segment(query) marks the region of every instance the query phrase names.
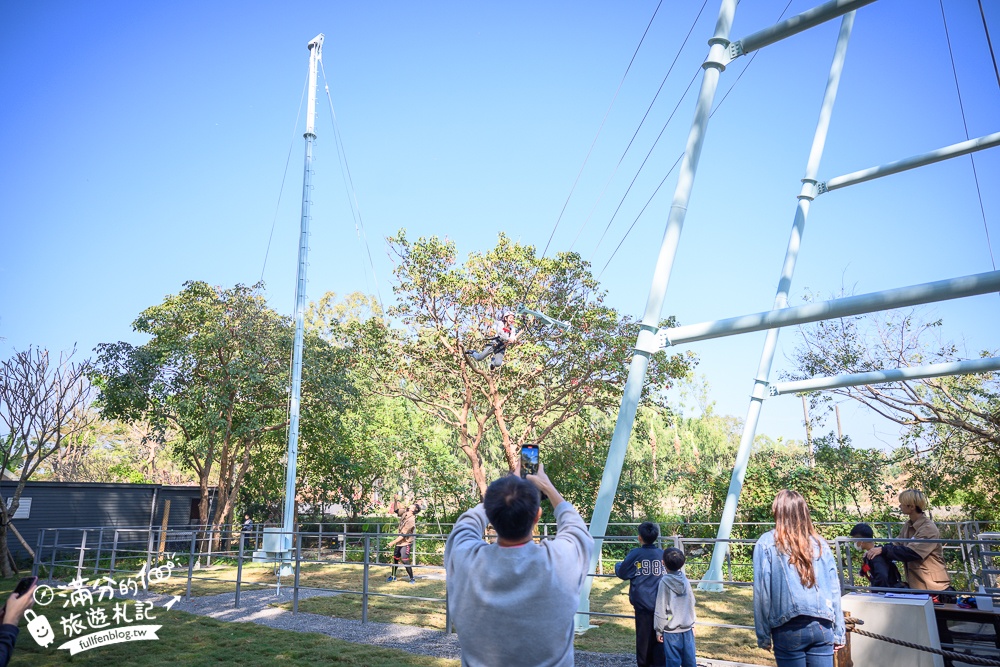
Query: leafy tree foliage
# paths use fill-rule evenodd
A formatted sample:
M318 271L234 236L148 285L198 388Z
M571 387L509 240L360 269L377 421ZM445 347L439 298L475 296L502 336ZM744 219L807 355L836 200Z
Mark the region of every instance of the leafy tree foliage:
M1000 373L984 373L835 389L812 399L815 404L828 400L831 395L840 395L861 403L883 417L899 425L903 440L911 450L898 456L912 485L924 487L936 505L962 504L972 517L996 517L1000 503L1000 485L995 484L1000 472ZM795 352L796 378L874 371L959 360L958 346L940 339L941 320L923 322L917 311L893 312L816 323L800 330L801 342ZM994 351L982 351L981 356L996 356Z
M65 438L59 451L39 469L38 479L59 481L136 483L176 485L193 483L196 479L190 471L182 467L173 457L171 442L174 434L153 428L146 422L127 423L101 418L94 407L90 407L89 423L86 427Z
M395 290L398 305L388 313L402 325L401 329L368 330L363 343L373 354L372 372L380 381L384 394L405 398L452 429L471 466L472 476L481 494L488 484L481 447L490 429L496 430L508 470L515 467L520 444L545 441L558 426L592 408L602 412L618 404L627 374L627 363L639 326L603 303L604 296L580 255L564 253L552 258L538 258L533 247L515 243L502 234L489 252L472 254L460 265L454 243L437 237L409 241L403 231L388 240L398 259ZM470 361L464 352L481 348L503 313L522 303L573 325L568 331L530 319L522 319L519 343L508 348L503 366L498 372ZM672 379L684 376L695 363L692 355L658 353L652 357L643 401L657 403Z
M144 420L158 427L176 430L175 452L197 474L201 490L201 523L218 527L232 515L240 485L252 467L280 469L280 447L286 427L292 329L287 319L267 307L260 286L212 287L202 282L187 282L182 291L143 311L133 324L134 330L152 337L141 347L122 342L98 346L98 381L102 415L128 422ZM301 431L304 439L317 440L336 430L337 412L345 406L353 393L347 381L344 352L315 336L308 336L304 358ZM209 517L209 488L215 485L214 513Z

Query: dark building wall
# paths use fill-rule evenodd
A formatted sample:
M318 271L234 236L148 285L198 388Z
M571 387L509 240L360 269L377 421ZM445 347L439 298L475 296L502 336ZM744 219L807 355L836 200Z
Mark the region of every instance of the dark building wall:
M168 527L179 528L190 525L192 502L200 498L198 486L176 486L59 482L27 482L21 496L23 505L24 499L31 498L30 516L26 519L14 519L11 523L33 549L37 547L39 531L43 529L66 528L103 528L139 527L146 529L151 523L156 529L161 526L165 499L171 499ZM8 545L16 558L24 558L28 555L14 535L8 533ZM6 501L16 490L16 482L0 482L0 492ZM66 531L65 539L80 540L80 531ZM156 511L151 512L155 497ZM98 537L88 535L88 542Z

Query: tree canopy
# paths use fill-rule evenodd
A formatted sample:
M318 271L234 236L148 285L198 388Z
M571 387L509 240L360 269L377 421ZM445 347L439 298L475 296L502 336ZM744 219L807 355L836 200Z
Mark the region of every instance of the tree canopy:
M152 337L139 347L123 342L99 345L96 380L101 390L99 404L103 415L131 422L145 419L156 426L176 429L175 452L197 473L202 492L201 523L220 526L231 515L241 484L251 468L280 468L286 426L292 330L288 320L267 307L260 285L224 289L192 280L177 294L167 296L161 304L145 309L133 323L134 330ZM319 442L337 432L339 412L351 401L354 393L347 380L346 352L315 335L306 336L301 429L305 441ZM209 487L215 484L215 512L209 517Z
M469 461L477 487L484 493L487 481L480 449L487 434L495 428L508 469L513 469L522 443L544 441L558 426L592 408L605 411L617 405L626 377L630 351L638 331L637 323L604 304L604 294L579 254L563 253L549 259L537 256L533 247L515 242L501 234L495 247L485 253L472 253L460 264L454 242L433 236L410 241L402 230L388 241L397 259L395 292L397 304L388 312L399 327L381 323L357 333L356 343L369 351L372 374L380 380L380 392L404 398L450 427ZM479 349L492 334L504 312L515 310L522 302L551 317L567 321L573 326L566 330L529 317L520 317L518 342L507 350L503 366L498 371L471 361L464 352ZM648 404L663 402L663 390L693 367L696 359L689 353L669 356L661 352L653 356L642 401Z
M841 396L860 403L900 427L902 442L909 447L895 456L907 472L911 484L923 487L937 504L962 505L974 516L995 516L1000 503L1000 487L996 482L1000 473L1000 372L942 377L835 389L812 397L814 404L831 400L831 396ZM942 320L923 320L920 311L909 310L867 315L817 323L801 329L801 341L793 356L798 369L793 378L856 373L948 362L960 359L958 346L941 338ZM997 356L995 351L981 351L979 357Z

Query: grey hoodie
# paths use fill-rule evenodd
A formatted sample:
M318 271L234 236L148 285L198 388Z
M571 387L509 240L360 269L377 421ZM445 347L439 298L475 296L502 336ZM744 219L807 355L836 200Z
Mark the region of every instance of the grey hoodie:
M665 633L680 633L693 629L696 620L695 601L690 584L683 570L673 572L669 571L661 577L658 587L654 615L654 628L659 636Z

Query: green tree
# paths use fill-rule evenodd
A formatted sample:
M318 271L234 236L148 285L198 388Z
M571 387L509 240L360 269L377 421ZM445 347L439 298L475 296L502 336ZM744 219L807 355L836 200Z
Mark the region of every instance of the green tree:
M363 339L365 330L383 331L380 306L374 298L360 293L352 293L339 300L333 292L329 292L309 306L306 315L306 328L336 346L347 348L361 361L351 370L351 378L360 395L359 401L342 416L343 428L334 449L323 443L309 443L305 463L308 500L318 505L339 503L354 516L375 512L384 502L385 495L398 491L410 498L422 498L439 517L467 504L468 487L466 471L456 458L454 443L448 431L429 415L402 398L384 396L369 371L372 364L362 362L364 347L356 345L356 338Z
M1000 516L1000 487L995 483L1000 473L1000 374L996 372L840 388L812 397L813 405L829 400L830 395L840 395L860 403L899 426L903 443L909 446L909 453L899 458L913 485L922 486L936 504L962 504L970 515L983 518ZM869 315L817 323L800 329L801 342L793 354L797 369L793 379L918 366L959 360L958 347L940 337L941 320L923 321L916 310ZM982 351L981 357L995 356L995 351Z
M459 446L469 460L474 481L482 493L487 484L481 447L489 430L495 427L508 469L515 467L520 445L526 442L542 442L559 426L588 409L607 410L618 404L626 376L629 356L639 325L603 304L604 295L585 262L575 253L563 253L551 258L538 258L533 247L514 242L502 234L489 252L472 254L459 265L455 243L434 237L409 241L403 231L388 240L398 259L395 290L398 305L389 312L402 326L401 330L368 331L368 340L382 345L372 368L386 394L403 397L443 422L457 434ZM499 373L471 362L464 352L480 348L502 314L521 303L573 325L569 331L529 319L522 321L518 344L509 348ZM664 400L662 392L674 378L683 377L696 362L691 353L669 356L662 352L652 356L642 401L649 404Z
M192 281L179 293L142 312L133 324L134 330L152 337L140 347L123 342L99 345L97 381L101 391L99 405L104 416L130 422L145 420L156 426L173 429L179 434L174 445L177 455L197 474L201 490L200 513L202 523L217 528L231 516L241 485L252 466L279 467L278 453L286 426L292 330L287 319L267 307L260 285L223 288ZM338 412L349 401L353 393L346 379L346 353L315 336L308 336L305 346L300 430L308 440L335 430ZM209 517L209 489L215 487L214 513Z

